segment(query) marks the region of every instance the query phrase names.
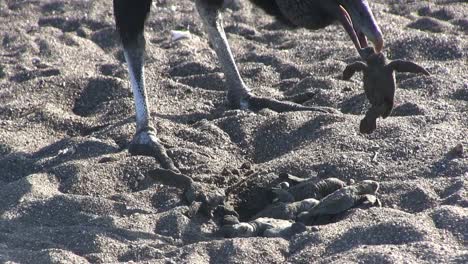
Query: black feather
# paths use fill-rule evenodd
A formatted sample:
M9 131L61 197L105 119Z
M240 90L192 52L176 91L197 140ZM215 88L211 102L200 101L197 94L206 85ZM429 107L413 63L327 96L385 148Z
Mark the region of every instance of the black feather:
M263 10L268 14L275 17L278 20L290 26L294 26L284 15L281 11L275 0L248 0Z
M125 46L129 44L133 43L137 40L139 35L143 34L144 27L145 21L150 11L151 4L151 0L138 0L138 4L132 1L122 0L113 0L115 20L117 28L123 44Z

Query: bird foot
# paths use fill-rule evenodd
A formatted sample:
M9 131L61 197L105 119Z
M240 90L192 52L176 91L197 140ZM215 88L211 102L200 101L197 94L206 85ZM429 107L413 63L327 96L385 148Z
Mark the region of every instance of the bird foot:
M336 114L340 112L334 108L328 107L322 107L304 106L298 103L302 103L313 97L314 93L305 93L292 96L285 98L292 101L282 101L269 98L261 97L250 94L239 99L234 102L230 100L232 106L242 109L249 109L253 111L258 111L267 108L280 113L282 112L301 111L313 111L325 113L331 113Z
M174 164L171 158L168 156L165 148L160 142L156 136L156 132L154 128L150 127L138 130L131 142L128 149L132 155L139 155L150 156L156 158L160 163L163 168L177 172L179 172L178 168Z
M193 181L193 179L186 175L172 170L161 168L157 168L148 172L148 176L154 180L168 186L172 186L178 188L183 189L185 198L190 205L187 216L192 216L199 212L203 213L211 219L214 217L213 213L216 213L224 215L229 215L227 214L238 216L234 209L226 206L224 206L225 196L225 191L214 186L203 184Z
M294 94L290 96L286 96L281 99L283 101L290 101L294 103L301 104L302 104L311 99L318 93L315 92L306 92L302 93Z

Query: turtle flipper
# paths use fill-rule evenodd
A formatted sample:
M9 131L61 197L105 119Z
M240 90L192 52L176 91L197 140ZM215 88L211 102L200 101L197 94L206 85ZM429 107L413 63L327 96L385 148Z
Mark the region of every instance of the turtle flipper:
M387 118L391 113L393 109L394 103L393 98L386 98L385 97L384 102L382 105L377 108L380 110L378 110L381 115L383 119Z
M356 208L367 209L371 207L381 207L382 205L381 201L375 195L371 194L364 194L366 195L362 195L357 203Z
M279 202L290 203L290 202L294 202L295 200L294 196L286 190L285 189L277 188L272 188L271 190L276 196L275 200Z
M430 75L430 73L424 68L414 63L409 61L399 60L395 60L391 62L385 67L387 67L395 71L400 72L420 73L424 74L425 75Z
M348 80L353 76L356 71L365 71L363 70L367 69L367 65L365 63L358 61L360 62L355 62L346 66L345 70L343 72L343 78L344 80Z
M371 134L376 128L376 119L373 119L369 118L366 116L365 118L361 120L359 128L360 132L360 133L367 134Z
M343 187L346 186L346 183L336 178L327 178L316 182L316 180L312 179L307 180L293 186L289 188L289 192L293 195L296 201L303 200L309 198L321 199L326 196Z
M256 226L250 223L246 223L242 222L237 224L231 225L226 225L221 228L221 232L226 238L241 237L253 237L259 235Z
M377 118L381 116L381 111L382 111L381 107L378 107L372 106L367 112L364 118L361 120L359 130L360 128L360 133L367 134L371 134L376 128L377 127L376 122Z
M336 178L327 178L316 183L313 189L317 190L315 195L312 197L317 199L321 199L334 192L337 190L342 188L346 186L346 183Z

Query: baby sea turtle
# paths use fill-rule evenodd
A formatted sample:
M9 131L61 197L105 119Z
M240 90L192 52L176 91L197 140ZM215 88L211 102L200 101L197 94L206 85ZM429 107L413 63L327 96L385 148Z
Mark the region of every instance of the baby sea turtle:
M306 229L305 225L301 223L296 223L290 220L286 220L270 218L266 217L258 218L252 221L246 222L239 222L237 218L233 216L226 216L224 225L221 230L221 231L225 237L255 237L259 236L266 237L287 237L305 231Z
M312 198L319 200L337 190L342 188L346 186L345 182L336 178L329 178L317 181L318 180L314 178L310 178L290 187L288 191L294 198L295 201L300 201L305 199Z
M291 198L286 195L281 195L279 201L269 206L254 216L252 221L244 222L240 222L237 215L224 215L222 227L221 231L225 237L252 237L256 236L273 237L286 237L306 230L305 224L310 225L328 221L337 215L346 211L351 208L361 206L380 206L380 202L375 195L379 187L377 182L369 180L364 181L345 187L343 182L335 178L330 178L317 182L312 189L316 190L316 196L320 201L314 198L309 198L297 201L291 201ZM284 194L288 189L289 185L282 183L279 188L274 189L276 193ZM293 220L298 220L295 224ZM324 191L329 190L328 194ZM323 195L326 197L319 197Z
M309 210L315 206L319 204L319 200L313 198L309 198L300 201L289 203L281 202L273 204L264 209L254 216L253 219L264 217L274 218L276 219L293 220L301 213Z
M252 219L263 217L268 217L277 219L292 220L296 219L297 215L301 213L309 210L318 204L320 199L328 195L345 186L346 186L346 183L336 178L329 178L318 181L315 179L308 179L290 187L286 181L279 184L280 187L272 188L272 192L277 196L274 203L270 205L255 215Z
M376 119L379 117L385 118L389 116L393 108L396 84L394 71L401 72L421 73L426 75L430 75L428 71L422 67L410 61L400 60L395 60L388 62L383 53L375 53L374 48L368 47L360 50L361 58L367 62L355 62L347 66L343 73L343 80L349 80L356 71L362 71L365 94L372 106L367 112L365 117L360 124L360 132L368 134L372 133L376 128Z
M354 207L367 203L380 206L380 202L375 195L379 187L379 183L371 180L367 180L336 190L336 191L320 200L319 204L307 211L299 214L296 220L307 225L316 224L317 220L318 219L323 216L327 217L330 216L334 216Z

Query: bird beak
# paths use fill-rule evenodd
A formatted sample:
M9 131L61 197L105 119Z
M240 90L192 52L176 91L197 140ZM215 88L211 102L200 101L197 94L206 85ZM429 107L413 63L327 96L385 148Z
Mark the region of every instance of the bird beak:
M384 43L381 31L367 3L365 0L354 1L348 6L339 5L339 19L358 50L367 47L367 38L374 44L374 48L377 53L382 51Z

